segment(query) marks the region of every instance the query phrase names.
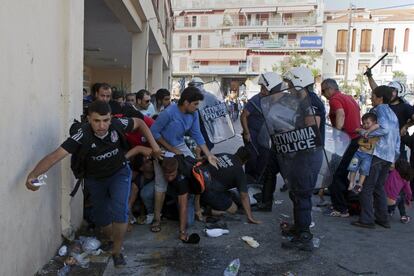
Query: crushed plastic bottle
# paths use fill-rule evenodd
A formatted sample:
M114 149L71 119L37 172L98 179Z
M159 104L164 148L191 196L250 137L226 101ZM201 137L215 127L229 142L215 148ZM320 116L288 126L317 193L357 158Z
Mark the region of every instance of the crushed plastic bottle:
M225 270L223 275L226 276L236 276L238 273L240 266L240 261L237 257L237 259L233 260L228 266Z
M33 180L32 183L35 186L42 186L46 185L47 174L46 176L46 174L42 174L38 176L37 179Z
M69 273L71 269L71 266L67 265L65 265L65 266L58 270L57 275L60 276L67 276Z
M213 237L213 238L221 236L224 234L229 234L229 230L225 229L215 228L217 229L204 229L205 234L209 237Z
M314 248L319 248L320 244L320 239L318 238L313 238L312 240Z
M59 250L58 252L59 256L63 256L67 255L68 251L68 249L66 245L63 245Z
M90 237L80 236L79 238L81 242L82 246L82 248L84 251L89 253L96 250L101 246L101 242L94 237Z
M89 266L90 259L88 257L87 259L88 253L84 252L85 253L79 254L72 253L71 256L72 256L76 259L76 263L80 265L83 268L88 268Z

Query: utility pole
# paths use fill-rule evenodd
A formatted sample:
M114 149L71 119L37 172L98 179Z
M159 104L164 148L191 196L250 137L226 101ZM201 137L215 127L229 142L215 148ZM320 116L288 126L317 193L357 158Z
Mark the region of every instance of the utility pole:
M352 24L353 6L351 1L348 13L349 16L348 21L348 30L347 45L347 49L345 62L344 79L344 84L347 85L348 80L349 66L349 62L351 47L351 30Z

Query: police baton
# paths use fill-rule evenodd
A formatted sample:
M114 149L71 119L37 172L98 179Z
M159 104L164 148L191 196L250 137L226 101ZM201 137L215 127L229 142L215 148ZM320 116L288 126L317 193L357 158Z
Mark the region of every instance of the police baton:
M375 62L372 66L368 68L364 74L364 75L368 75L369 70L370 71L380 62L389 54L387 53L385 53L382 57Z

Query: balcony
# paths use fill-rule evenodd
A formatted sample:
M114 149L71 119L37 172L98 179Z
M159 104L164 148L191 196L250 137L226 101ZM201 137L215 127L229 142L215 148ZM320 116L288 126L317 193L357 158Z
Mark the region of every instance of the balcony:
M223 21L222 27L270 27L293 26L312 26L317 24L317 19L316 15L309 16L303 17L292 18L272 17L267 19L263 19L257 20L256 19L248 20L244 17L225 15Z

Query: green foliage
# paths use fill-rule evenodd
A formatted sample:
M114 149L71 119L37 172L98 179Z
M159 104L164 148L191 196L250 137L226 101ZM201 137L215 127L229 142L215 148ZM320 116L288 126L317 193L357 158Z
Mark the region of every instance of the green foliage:
M296 51L291 51L293 52L289 52L289 56L286 57L283 61L278 64L274 64L272 67L273 71L280 73L278 74L283 74L285 73L293 67L305 66L312 70L312 73L315 77L321 74L319 69L314 67L314 64L319 56L320 58L320 53L318 52L309 52L305 54L302 54Z
M393 80L396 80L401 82L405 84L407 80L407 75L402 71L394 71L393 74Z

